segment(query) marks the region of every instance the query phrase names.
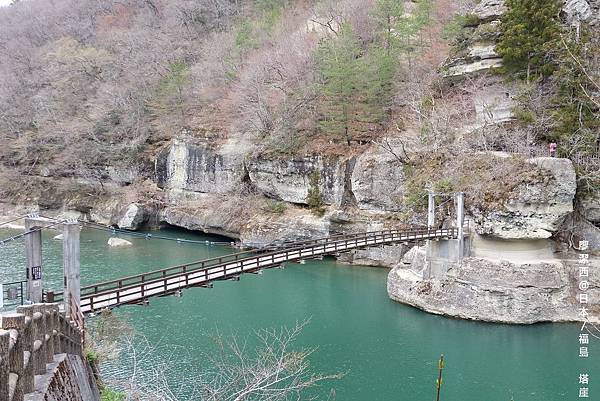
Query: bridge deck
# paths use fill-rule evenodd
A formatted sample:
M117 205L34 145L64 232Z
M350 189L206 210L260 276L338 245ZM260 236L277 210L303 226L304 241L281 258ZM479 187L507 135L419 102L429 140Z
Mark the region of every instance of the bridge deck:
M125 304L140 303L151 297L169 295L185 288L201 286L209 286L211 282L239 277L242 273L252 273L265 269L278 267L287 262L292 262L374 246L431 239L456 238L459 230L453 228L433 230L425 229L400 231L393 230L337 236L328 238L294 243L285 248L265 253L245 252L168 268L84 287L81 291L81 312L88 313ZM53 301L60 301L63 293L55 293Z

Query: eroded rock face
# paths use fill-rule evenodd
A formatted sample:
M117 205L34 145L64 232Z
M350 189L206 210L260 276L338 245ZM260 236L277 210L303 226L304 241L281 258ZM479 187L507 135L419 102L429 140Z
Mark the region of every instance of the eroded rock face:
M515 102L512 93L505 87L497 85L492 85L483 87L474 93L474 100L476 115L476 123L477 127L484 127L490 124L497 124L512 121L514 117Z
M278 246L288 242L328 237L330 232L330 224L328 220L309 214L287 214L285 215L266 219L262 218L255 220L244 229L241 234L241 242L246 246L257 248L261 248L267 246Z
M397 211L401 209L404 192L404 175L402 163L391 153L378 147L373 147L358 157L351 176L351 189L358 207L363 210L382 211ZM397 148L400 145L390 143L391 149L401 155L401 149Z
M404 245L395 245L391 246L385 246L374 248L363 249L348 253L343 254L338 257L338 262L366 266L386 267L391 268L397 265L402 259L405 254L408 250L408 247Z
M575 213L573 213L566 218L562 228L562 241L566 244L568 244L578 248L580 241L588 241L588 246L585 251L593 253L600 253L600 225L597 226L591 223L582 216Z
M494 20L498 19L506 12L507 8L504 0L483 0L477 5L473 11L473 14L477 16L482 22Z
M584 217L589 221L593 223L600 224L600 197L589 196L581 200L581 207Z
M475 210L471 212L475 220L477 233L503 239L537 239L550 238L558 229L567 215L572 212L576 189L576 176L572 162L567 159L551 158L546 157L532 159L528 162L542 168L552 175L553 179L549 182L544 182L536 184L522 184L518 189L517 195L507 203L504 210L495 210L484 212Z
M288 159L256 159L248 162L248 171L251 183L263 193L269 197L297 204L306 204L306 200L311 183L310 177L313 172L317 172L319 176L319 186L323 201L327 204L341 205L344 194L346 169L347 161L336 159L325 159L320 156L307 156L302 158Z
M236 149L229 151L215 151L202 144L192 144L182 140L174 140L171 145L160 153L155 163L155 172L157 184L160 188L186 190L207 193L226 193L232 190L240 184L244 176L243 155L238 153Z
M578 266L575 259L572 263L559 261L522 264L479 258L466 258L461 266L450 270L443 279L423 279L419 272L423 270L423 259L418 259L408 268L398 266L389 272L387 287L389 296L396 301L414 306L432 313L467 319L495 322L521 324L529 324L547 321L580 321L578 314L579 305L576 298ZM600 263L596 260L590 269L590 299L596 300L589 308L597 318L600 307Z
M188 192L183 191L173 194L174 199L171 206L166 207L161 213L160 220L169 224L179 227L185 228L189 230L200 231L211 234L222 235L233 238L239 238L240 233L247 222L242 218L239 208L244 205L234 204L235 200L223 196L208 194Z
M449 78L458 77L475 73L479 72L488 71L492 69L502 67L502 59L498 57L499 58L477 59L467 59L461 60L457 62L453 65L449 66L444 74L444 78Z

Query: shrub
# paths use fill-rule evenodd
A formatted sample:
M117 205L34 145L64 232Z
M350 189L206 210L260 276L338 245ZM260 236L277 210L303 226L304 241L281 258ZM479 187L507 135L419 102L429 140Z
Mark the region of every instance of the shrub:
M287 207L286 203L281 201L278 201L268 200L265 207L264 206L263 210L269 213L276 214L282 214L286 211Z
M464 27L474 27L479 25L481 21L477 15L470 13L464 16L461 20L463 28Z
M323 215L325 211L320 189L320 175L318 171L313 171L309 176L309 185L308 194L306 200L309 207L315 214L319 215Z
M101 401L125 401L127 397L125 393L111 389L107 387L104 385L99 385L100 389Z

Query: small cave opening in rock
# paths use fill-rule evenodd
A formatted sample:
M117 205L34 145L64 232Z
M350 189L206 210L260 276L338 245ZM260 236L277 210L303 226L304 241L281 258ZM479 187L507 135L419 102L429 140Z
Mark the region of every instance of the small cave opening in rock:
M163 222L160 226L158 233L167 233L172 234L173 237L177 238L198 240L202 241L203 240L213 243L224 244L236 244L237 240L236 238L226 236L221 234L209 233L199 230L193 230Z

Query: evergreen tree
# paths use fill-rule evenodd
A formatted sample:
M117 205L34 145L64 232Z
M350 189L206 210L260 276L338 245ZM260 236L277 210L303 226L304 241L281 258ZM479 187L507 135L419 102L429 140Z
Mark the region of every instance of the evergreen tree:
M320 89L322 100L320 107L321 115L320 127L325 131L343 137L349 145L353 134L352 123L361 106L356 102L361 86L360 66L358 60L361 50L357 39L350 26L346 24L341 29L337 38L323 42L317 51L317 55L322 81Z
M400 39L399 32L403 17L404 11L404 0L377 0L372 16L376 24L379 36L383 43L388 55L389 55L400 46Z
M561 49L557 51L556 62L558 66L552 78L556 83L556 91L552 100L553 108L552 116L555 124L552 130L550 139L559 143L561 151L566 154L581 155L594 155L597 151L597 141L600 136L600 120L598 112L598 106L591 95L595 93L597 88L586 73L586 68L591 72L594 67L588 63L600 50L600 46L594 41L590 40L585 29L582 29L583 34L579 41L566 35Z
M367 53L361 60L360 70L362 74L361 90L364 103L362 121L368 123L374 123L379 122L385 118L390 107L393 95L393 83L397 68L397 58L390 54L388 50L376 45L370 47Z
M506 0L508 10L503 18L501 26L502 36L496 48L498 53L503 57L505 67L509 72L526 73L528 80L531 74L541 75L546 77L552 74L556 67L552 62L550 53L557 45L560 35L560 24L558 18L561 7L561 1L557 0Z

